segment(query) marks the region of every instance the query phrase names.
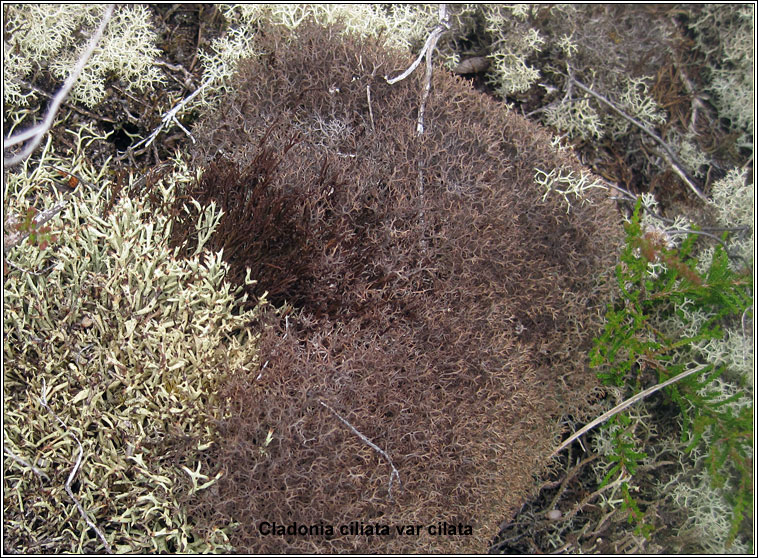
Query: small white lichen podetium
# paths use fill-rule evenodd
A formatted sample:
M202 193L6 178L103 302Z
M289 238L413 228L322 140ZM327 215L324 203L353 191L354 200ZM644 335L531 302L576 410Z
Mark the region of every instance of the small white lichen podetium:
M598 188L607 189L599 180L592 180L590 175L583 173L576 175L573 171L569 171L564 169L553 169L549 172L544 171L536 167L534 179L537 184L545 188L545 192L543 196L544 201L552 191L562 195L567 206L567 213L569 213L571 208L571 201L568 196L571 193L575 199L583 204L587 201L586 194L590 189Z
M730 240L729 245L731 250L739 255L744 265L752 265L754 254L754 204L755 200L754 185L748 183L748 170L733 169L723 178L714 184L711 192L713 205L720 223L727 227L746 227L746 232L734 234Z
M570 137L577 137L587 140L592 138L599 139L605 135L605 127L599 114L586 98L582 100L570 103L553 104L546 107L544 113L545 124L568 133Z
M657 124L664 124L667 119L665 113L649 93L646 79L651 79L646 77L632 78L625 79L625 88L620 94L617 100L618 106L628 114L644 124L649 128L654 129ZM627 119L619 119L615 114L608 119L608 128L613 138L618 139L627 134L632 126Z
M68 76L88 41L89 35L102 19L104 6L95 4L53 5L16 4L5 7L7 41L10 48L5 49L4 63L9 72L4 77L5 90L4 97L6 104L27 105L32 95L22 94L20 81L35 70L46 69L62 81ZM118 7L106 28L105 33L72 90L71 98L92 107L104 99L107 79L120 78L128 90L141 91L162 83L163 79L154 63L160 52L155 45L157 34L150 20L150 11L140 4Z
M491 81L496 88L499 95L503 97L528 90L540 77L540 72L527 64L526 60L530 55L540 51L545 41L538 31L530 26L525 20L531 9L526 5L510 6L483 6L486 29L494 38L494 50L490 57L493 63Z

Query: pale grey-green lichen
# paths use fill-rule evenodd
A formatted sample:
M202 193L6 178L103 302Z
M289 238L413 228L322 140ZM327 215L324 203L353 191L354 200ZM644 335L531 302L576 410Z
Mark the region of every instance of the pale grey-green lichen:
M227 372L257 366L256 334L249 325L257 310L239 312L239 293L225 281L227 267L220 254L200 251L186 261L169 248L170 218L139 200L124 196L104 211L110 192L106 169L94 169L81 161L77 173L92 186L80 185L81 197L72 196L66 209L50 223L58 239L45 248L25 243L11 250L7 258L19 267L38 274L9 269L4 287L4 444L15 455L38 468L52 480L44 481L14 460L4 459L6 540L28 542L18 551L34 551L33 541L55 540L54 551L93 552L103 549L63 489L78 454L72 432L84 446L82 465L76 476L76 497L116 552L207 552L230 551L223 528L205 540L195 534L177 495L210 488L222 472L205 468L199 458L169 459L165 452L172 440L187 439L199 457L213 442L211 420L220 418L214 389ZM22 212L31 203L49 207L55 202L47 187L74 154L57 154L50 148L8 176L8 213ZM181 160L174 161L176 171L156 187L164 202L173 199L178 183L192 179ZM199 229L217 224L219 211L211 206L203 211ZM66 425L66 431L39 401L44 388L49 406ZM80 131L82 145L92 138Z
M483 6L483 14L486 24L486 31L494 37L492 58L493 62L493 71L490 79L499 95L503 97L528 90L540 78L540 72L525 61L529 56L541 50L546 40L527 21L527 16L532 15L534 9L527 5L505 6Z
M4 91L5 102L14 105L27 105L36 95L32 92L22 93L22 81L33 70L48 69L62 81L67 77L87 43L87 35L100 23L105 7L97 4L55 5L15 4L4 7L7 42L4 64L9 74L4 76L4 82L11 85ZM154 62L161 52L156 48L157 33L153 27L148 9L142 5L119 6L107 26L104 35L71 92L71 97L91 107L97 104L104 98L106 82L114 76L122 79L128 90L135 91L153 87L164 81Z
M741 141L744 146L752 148L752 131L754 123L754 102L755 32L754 28L755 6L748 4L743 5L704 5L688 26L695 32L694 39L697 48L708 57L703 73L708 80L706 87L714 96L713 100L717 107L721 116L730 119L733 129L743 131Z
M715 183L712 188L712 204L716 211L717 217L720 223L727 227L744 227L747 231L732 235L729 244L732 250L742 258L742 264L752 266L754 262L755 184L750 182L750 174L749 169L732 169L725 177ZM730 262L733 266L735 262Z
M572 195L574 200L584 204L587 200L586 192L592 189L608 189L599 179L594 179L587 173L579 173L566 169L551 169L549 172L536 168L534 178L536 184L544 188L543 200L553 193L561 195L566 203L568 213L571 208L571 200L568 195Z

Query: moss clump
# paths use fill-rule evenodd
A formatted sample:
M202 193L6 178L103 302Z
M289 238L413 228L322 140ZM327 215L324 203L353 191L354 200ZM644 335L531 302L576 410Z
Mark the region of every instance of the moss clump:
M232 94L195 127L195 161L204 176L182 192L205 205L214 202L225 212L206 247L223 251L232 278L242 279L249 265L260 282L247 288L252 296L268 291L282 311L265 317L259 369L235 374L220 390L229 418L219 422L211 460L225 472L214 489L197 494L191 515L205 520L209 530L222 524L239 524L231 539L238 552L314 551L417 552L483 551L497 531L498 523L520 505L553 446L558 415L580 410L594 382L584 359L601 319L607 277L620 236L612 207L601 189L585 189L586 201L567 212L564 198L534 184L535 169L580 177L583 169L569 153L552 148L549 134L472 90L467 83L438 69L426 110L426 133L416 135L416 112L422 87L414 77L390 86L382 76L401 72L410 61L381 48L376 40L341 36L338 29L302 24L294 36L278 30L261 37L255 48L264 54L241 65ZM353 521L398 525L432 525L442 521L472 525L471 536L436 537L423 530L420 536L261 536L260 522L345 525ZM175 224L173 242L189 255L195 250L194 212ZM401 479L388 494L393 470L384 458L335 416L331 408L391 457ZM270 433L274 440L260 451Z

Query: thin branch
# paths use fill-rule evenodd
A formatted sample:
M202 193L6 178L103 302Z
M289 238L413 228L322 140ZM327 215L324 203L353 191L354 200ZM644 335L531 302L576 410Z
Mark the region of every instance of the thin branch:
M439 8L439 23L432 32L429 37L425 48L426 62L426 72L424 88L418 112L417 125L416 131L418 136L422 135L424 131L424 118L426 105L431 89L431 84L433 68L432 63L433 52L440 37L449 27L447 10L445 4L441 4ZM419 219L422 233L421 242L422 252L427 253L427 247L426 242L423 236L425 229L424 200L425 202L424 192L425 188L423 175L424 163L423 159L419 158L418 165L418 169Z
M563 442L549 457L554 457L578 438L596 426L606 421L618 413L655 392L671 384L703 370L709 365L701 365L681 373L663 382L644 390L623 402L594 420Z
M708 237L718 242L726 249L728 249L726 244L717 236L709 232L701 230L694 230L684 228L686 229L673 229L666 231L672 234L676 234L680 235L685 234L694 234Z
M163 116L161 124L152 132L150 136L134 145L129 151L132 151L143 145L148 148L153 142L159 133L173 121L177 126L189 136L193 143L197 143L194 138L178 120L176 117L177 113L181 110L207 87L211 82L213 78L209 77L191 94L180 102Z
M114 5L112 4L107 6L101 23L91 39L87 47L80 57L75 67L51 102L44 120L39 124L4 140L4 151L13 146L30 140L28 144L18 153L10 157L6 157L3 164L5 168L17 165L30 155L39 145L43 137L49 130L61 105L78 78L104 32L105 28L113 13Z
M550 504L546 509L551 510L555 509L558 501L565 491L568 484L579 472L584 466L598 458L599 454L595 454L586 458L577 464L569 471L567 471L566 476L560 484L560 487L553 498Z
M424 172L424 166L423 161L419 158L418 165L418 188L417 188L419 199L419 221L421 229L421 233L420 242L422 250L425 255L427 252L427 244L424 236L426 228L425 225L425 218L424 203L425 199Z
M372 131L375 131L375 126L374 119L371 102L370 85L367 84L366 88L367 94L368 106L370 118L371 123Z
M408 77L418 66L423 58L426 57L426 71L424 87L418 113L417 124L417 137L424 133L424 119L426 103L430 93L433 68L432 63L433 52L441 35L450 28L446 5L442 3L439 7L439 23L432 31L426 41L418 57L410 67L399 76L391 79L385 76L386 81L391 85ZM424 222L424 197L423 160L418 161L418 190L420 207L419 212L419 219L422 231L425 229ZM422 235L421 242L422 250L426 253L426 243Z
M674 152L668 144L655 133L638 120L629 115L604 96L593 91L575 78L567 76L569 80L581 89L606 105L614 111L644 132L659 144L664 150L667 156L668 162L674 171L688 186L699 198L707 203L708 199L688 176L683 166Z
M12 230L16 222L11 216L4 224L13 231L6 234L4 241L3 250L3 254L7 253L13 248L18 245L31 234L31 230L22 232ZM65 199L51 208L39 213L33 220L34 226L30 228L34 231L49 221L64 209L68 203L68 199Z
M66 433L72 436L78 445L79 451L76 462L65 484L65 490L76 506L81 515L87 524L98 536L104 545L105 551L109 554L113 553L111 547L98 527L90 519L83 507L74 495L71 489L71 484L77 473L81 465L83 454L83 446L77 437L69 430L65 424L49 406L46 397L46 387L44 377L42 383L42 394L40 398L41 403L53 416L58 422Z
M663 155L669 165L672 169L690 188L700 199L707 203L709 200L700 189L696 186L694 182L686 173L683 166L676 157L671 155L671 152L666 143L662 143L666 151Z
M691 98L691 115L688 130L695 135L698 112L701 108L705 113L706 106L696 93L695 88L683 69L678 56L675 65L675 69L679 76L681 81Z
M98 115L92 112L69 102L63 102L62 105L95 120L116 124L117 121L102 115ZM18 79L18 83L30 89L35 91L49 99L53 99L54 96L41 88L26 80Z
M409 68L404 71L401 75L391 79L387 76L385 76L386 81L391 85L400 81L406 78L417 68L421 61L427 53L427 51L434 47L441 33L450 28L447 20L446 5L442 4L440 7L440 23L433 29L423 47L417 59L413 62Z
M22 465L30 468L34 473L48 481L51 481L48 475L33 465L32 465L23 459L17 456L3 444L3 449L6 455L18 463Z
M585 506L602 493L610 489L614 489L625 482L626 482L632 477L627 475L622 471L617 479L610 483L603 486L585 497L581 502L577 504L568 512L562 518L564 522L568 521L581 511Z
M424 131L424 117L426 104L431 90L432 69L432 59L434 50L440 37L445 31L449 29L448 16L446 9L446 4L441 4L439 10L440 22L432 32L427 42L428 46L426 50L426 72L424 89L421 100L417 122L417 135L421 135Z
M726 232L735 233L744 232L751 229L747 226L740 226L742 227L720 228L707 227L700 230L688 229L676 229L666 231L673 234L695 234L708 237L720 243L730 258L744 260L744 258L738 254L734 253L723 240L714 234L714 232ZM616 200L623 199L636 203L638 196L634 195L628 190L610 181L604 180L609 188L617 191L624 195L620 197L611 198ZM666 224L671 225L676 221L664 217L649 207L644 207L645 211L652 217Z
M12 267L23 273L29 274L35 276L39 276L45 274L54 268L58 264L54 263L45 268L40 271L35 272L24 268L6 259L5 262Z
M438 24L427 39L416 60L400 75L394 78L390 78L385 75L385 80L391 85L392 85L408 77L418 66L426 54L433 40L436 42L435 33L439 26Z
M353 431L358 437L386 459L389 463L392 469L389 482L388 491L390 500L392 500L392 488L393 480L397 478L398 485L401 486L399 474L391 459L388 454L355 428L355 427L342 417L330 406L322 401L320 401L320 404L332 412L336 417Z

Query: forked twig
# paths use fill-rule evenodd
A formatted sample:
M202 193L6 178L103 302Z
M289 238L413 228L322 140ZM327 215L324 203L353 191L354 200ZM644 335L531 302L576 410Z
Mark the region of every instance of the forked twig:
M159 133L172 122L178 126L195 144L197 142L192 135L179 121L176 117L177 113L181 110L207 87L211 82L213 78L209 77L190 95L181 101L164 115L161 122L157 128L153 131L149 137L144 139L131 147L133 151L144 144L145 148L149 147L153 142Z
M425 84L419 109L417 124L417 135L421 135L424 130L424 119L425 107L431 88L432 66L432 54L441 35L450 28L446 6L445 4L441 4L439 8L439 24L433 29L423 47L418 57L405 72L398 76L391 79L385 75L386 81L391 85L404 79L410 75L418 66L423 58L426 57L426 69Z
M578 438L596 426L606 421L616 414L661 389L684 378L701 371L709 365L700 365L692 369L685 371L663 382L644 390L628 399L623 402L594 420L571 436L560 445L550 456L550 458L554 457Z
M417 68L421 61L430 49L433 43L436 44L436 42L439 37L441 24L434 28L434 29L430 34L421 50L419 55L415 61L401 74L393 78L385 77L386 81L391 85L392 85L406 78ZM440 9L441 11L445 8L443 4Z
M440 22L435 28L429 38L430 43L426 53L426 72L424 89L419 109L417 124L417 134L420 135L424 132L424 117L426 104L431 90L432 69L432 60L433 52L440 37L449 27L448 16L445 4L441 4L439 10L439 16Z
M394 479L397 478L398 485L401 486L399 474L390 457L385 451L380 448L345 419L341 416L330 406L322 401L320 401L320 404L332 412L336 417L353 431L360 438L373 449L384 457L389 463L392 469L389 482L388 491L390 500L392 500L392 487Z
M46 387L44 377L42 383L42 394L40 398L41 403L53 416L58 422L66 433L72 436L79 447L79 451L76 462L65 484L65 490L76 506L82 517L90 528L93 529L104 545L105 551L109 554L113 553L111 548L105 537L101 531L89 517L83 507L74 495L71 489L71 484L77 473L81 465L83 454L83 447L77 436L68 429L66 425L48 405L46 397Z
M385 77L386 81L391 85L408 77L418 66L423 58L426 57L426 71L424 87L418 113L416 132L418 137L424 133L424 117L426 104L431 90L432 70L432 56L437 43L442 34L450 28L446 4L440 4L439 9L439 22L430 34L418 57L405 72L394 78ZM421 158L418 163L418 190L420 206L419 211L419 219L422 231L425 229L424 208L424 181L423 174L424 164ZM421 243L422 250L426 253L426 242L422 234Z

